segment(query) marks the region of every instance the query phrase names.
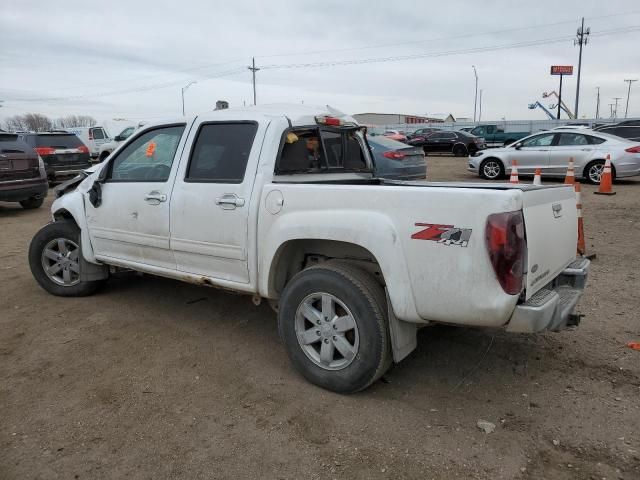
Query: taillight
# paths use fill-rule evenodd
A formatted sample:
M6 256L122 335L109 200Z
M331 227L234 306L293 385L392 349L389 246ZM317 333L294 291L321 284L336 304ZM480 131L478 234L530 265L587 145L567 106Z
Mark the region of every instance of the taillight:
M42 156L52 155L55 153L55 149L50 147L36 147L35 149L38 154Z
M494 271L501 286L507 294L516 295L522 291L523 283L523 275L526 247L523 216L521 211L494 214L490 215L487 220L485 235L488 252Z
M88 147L87 147L83 145L83 146L78 147L77 150L81 153L89 153L89 151Z
M632 153L640 153L640 145L639 145L637 146L636 146L625 149L625 152Z
M403 153L395 151L387 151L383 153L384 158L385 157L394 160L402 160L406 155Z

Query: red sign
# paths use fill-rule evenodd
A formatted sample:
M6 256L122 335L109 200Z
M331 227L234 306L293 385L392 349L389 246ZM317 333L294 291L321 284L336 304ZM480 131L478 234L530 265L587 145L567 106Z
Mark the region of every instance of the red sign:
M557 65L555 66L551 66L551 75L572 75L573 73L573 66L571 65Z

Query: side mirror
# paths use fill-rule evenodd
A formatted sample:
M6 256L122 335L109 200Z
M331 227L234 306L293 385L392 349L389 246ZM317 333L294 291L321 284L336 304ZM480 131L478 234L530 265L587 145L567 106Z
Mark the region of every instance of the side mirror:
M114 141L122 141L123 139L120 135L116 135L114 138Z
M521 143L517 143L513 145L516 150L517 150L521 149L522 145Z

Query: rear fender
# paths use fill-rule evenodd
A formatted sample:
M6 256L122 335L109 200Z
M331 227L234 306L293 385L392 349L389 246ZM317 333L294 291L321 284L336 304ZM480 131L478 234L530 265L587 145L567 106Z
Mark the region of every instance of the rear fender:
M314 210L316 211L293 212L280 216L261 239L259 266L259 291L262 296L272 298L276 295L274 286L270 285L271 269L276 267L278 251L282 245L291 240L329 240L350 243L368 250L374 257L379 265L384 278L391 305L397 317L409 321L424 323L417 313L412 293L409 275L402 246L392 221L383 214L364 210L337 211L331 210Z

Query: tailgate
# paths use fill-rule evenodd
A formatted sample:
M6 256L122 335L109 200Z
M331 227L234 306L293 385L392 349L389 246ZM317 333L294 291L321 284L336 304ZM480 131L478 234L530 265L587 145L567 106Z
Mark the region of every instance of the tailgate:
M575 193L572 186L535 189L523 191L523 207L527 244L527 256L526 300L552 280L568 265L575 259L577 242L577 214Z

